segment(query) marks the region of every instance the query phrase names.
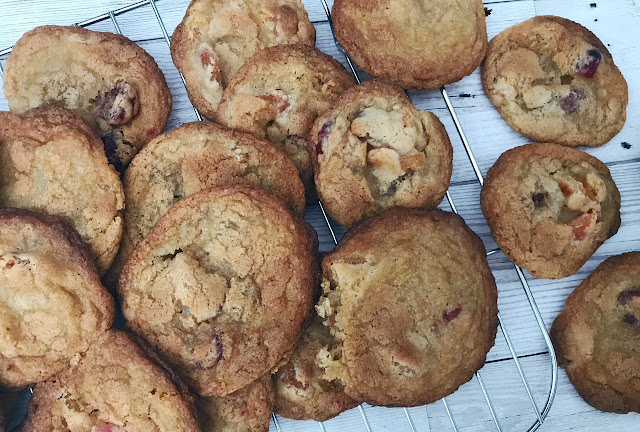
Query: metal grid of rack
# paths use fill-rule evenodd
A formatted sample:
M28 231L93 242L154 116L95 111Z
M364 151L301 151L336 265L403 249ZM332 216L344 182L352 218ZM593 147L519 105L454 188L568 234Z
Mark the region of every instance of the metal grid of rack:
M532 432L538 430L542 425L553 403L557 387L558 365L554 349L531 290L523 272L519 267L513 266L545 343L548 358L551 378L544 406L540 409L534 398L531 387L525 375L523 366L517 353L504 321L498 312L498 317L500 329L531 406L533 422L527 431ZM85 27L104 21L111 21L116 33L123 34L116 17L144 6L150 6L168 47L170 47L171 40L157 4L163 0L142 0L75 24L77 26ZM439 90L460 138L464 149L478 182L482 187L484 179L471 147L467 139L460 121L445 87ZM479 370L474 376L479 386L497 432L503 431L496 408ZM355 65L336 39L330 9L326 0L320 0L330 26L334 42L343 56L350 71L359 84L361 79ZM338 240L333 226L321 202L317 202L333 242L337 244ZM376 432L362 404L357 408L361 417L366 432ZM452 429L456 432L460 429L445 398L441 399ZM407 408L401 408L411 431L417 432L412 415ZM286 432L275 413L272 417L273 425L278 432ZM452 212L458 213L456 206L449 192L445 196ZM0 58L10 54L12 48L0 49ZM191 105L198 120L203 120L197 109ZM318 422L319 431L326 432L324 423ZM499 248L487 251L487 256L497 253ZM0 61L0 78L3 74L3 67ZM180 74L182 82L186 89L185 78ZM427 422L427 431L432 432Z

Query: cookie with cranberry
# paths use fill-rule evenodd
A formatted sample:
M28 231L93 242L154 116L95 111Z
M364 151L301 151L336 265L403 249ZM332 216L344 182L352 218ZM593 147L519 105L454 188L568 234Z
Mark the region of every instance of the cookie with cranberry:
M350 89L341 95L331 108L317 118L309 134L309 145L314 164L315 182L318 194L330 215L341 224L347 226L394 206L411 207L436 207L442 200L448 188L452 172L452 148L444 126L433 113L417 110L401 89L379 81L369 81Z
M83 241L87 243L101 275L108 269L117 253L122 234L122 214L124 206L123 188L118 174L108 162L100 140L76 113L62 108L44 108L29 111L22 115L0 111L0 207L16 207L63 217L79 234Z
M199 410L200 422L202 432L268 432L274 403L274 392L270 374L266 374L251 384L226 396L218 397L204 397L196 399L196 404Z
M101 284L90 254L75 231L57 218L15 209L0 209L0 387L21 388L49 378L65 369L74 357L88 350L91 343L111 326L114 314L113 299Z
M308 17L307 13L301 0L192 0L183 19L174 32L171 43L171 52L174 63L185 79L189 97L194 106L207 118L214 119L216 110L222 96L223 91L241 66L262 48L283 44L299 43L311 46L315 45L315 30Z
M349 230L334 252L327 255L322 262L322 296L316 307L317 312L331 331L334 342L324 347L317 356L318 363L324 370L324 380L338 380L343 384L345 393L357 401L386 406L415 406L431 403L454 392L458 387L472 378L474 373L484 364L487 353L494 343L497 326L497 291L495 281L487 263L485 249L480 239L470 230L458 215L437 210L395 208L363 222Z
M535 277L555 279L565 277L576 273L603 242L616 233L620 225L620 193L606 165L593 156L578 150L554 144L538 143L517 147L502 154L488 173L481 194L481 206L495 240L505 254L516 264L526 269Z
M559 365L565 369L576 390L587 403L602 411L622 413L640 412L640 252L630 252L607 259L569 296L563 312L556 318L551 329L551 336L558 357Z
M28 32L16 43L6 63L4 74L4 93L11 111L20 114L30 109L49 104L59 105L77 111L102 140L109 162L121 173L135 154L148 141L163 131L171 111L172 99L163 75L152 57L132 41L121 35L93 31L75 26L42 26Z
M332 10L332 15L336 37L349 56L366 72L374 77L386 80L407 89L434 89L459 80L473 72L481 64L487 49L487 37L484 6L481 0L430 0L417 2L412 0L335 0Z
M301 330L301 325L311 308L316 275L317 241L309 237L308 226L292 214L284 204L268 191L241 186L204 190L175 203L155 225L129 258L122 272L119 289L123 312L130 328L150 342L166 359L193 390L202 396L223 396L242 388L273 369L287 353L291 352Z
M201 431L189 405L162 369L148 359L140 348L123 332L111 330L96 340L87 353L76 359L72 366L54 379L38 384L35 389L26 422L22 430L26 432L51 432L63 430L73 432L117 432L140 431L177 432L196 432Z
M288 363L281 367L273 377L275 388L275 413L291 419L325 421L357 405L355 401L344 393L344 388L338 380L329 381L324 379L324 371L316 362L317 355L324 347L332 344L333 340L329 328L322 324L322 320L314 313L314 318L311 324L303 333L295 348Z
M171 206L183 198L204 189L241 184L263 188L272 192L297 214L303 215L305 206L305 191L295 166L289 158L267 141L242 132L229 130L212 123L195 122L183 125L154 139L135 157L124 176L125 202L127 211L124 216L124 232L121 246L115 261L106 278L108 287L115 286L120 272L127 258L160 218L164 215Z
M308 149L307 135L315 119L329 108L339 95L356 83L353 77L333 58L312 47L299 45L281 45L261 50L240 68L225 90L216 114L216 121L231 128L247 131L271 141L288 154L297 166L306 188L308 198L315 195L311 157Z
M579 24L564 18L552 16L538 16L504 30L490 42L482 76L484 90L501 115L511 127L537 141L555 143L570 146L601 146L613 138L622 128L625 122L628 99L627 84L604 44L591 32Z

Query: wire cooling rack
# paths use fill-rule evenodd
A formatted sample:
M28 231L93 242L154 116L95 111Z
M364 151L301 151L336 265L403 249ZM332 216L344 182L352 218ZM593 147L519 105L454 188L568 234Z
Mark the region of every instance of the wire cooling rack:
M548 358L547 370L550 376L544 398L544 404L540 408L531 385L525 375L525 368L502 317L498 312L500 331L506 344L510 357L494 360L494 362L512 361L516 374L516 379L520 381L531 408L516 415L523 417L531 417L529 425L517 430L532 432L538 430L542 425L552 405L556 391L558 374L556 356L543 320L525 276L520 268L514 265L514 269L544 343L545 351L534 353ZM162 4L164 0L143 0L75 24L77 26L85 27L104 22L111 22L116 33L123 34L117 17L145 6L150 8L161 31L166 44L170 47L170 36L162 18L158 3ZM445 87L441 87L440 93L455 127L479 185L483 185L484 179L464 130ZM507 430L501 422L500 407L493 399L480 370L474 375L484 402L494 429L500 432ZM413 432L439 430L430 426L429 416L416 427L415 410L406 408L395 408L387 411L402 410L405 425L396 424L384 426L384 430L394 430L407 429ZM338 425L337 430L365 430L369 432L378 432L378 422L371 419L371 411L385 409L364 404L356 408L361 418L360 426L351 421L347 428ZM335 45L344 57L344 61L355 78L360 84L362 74L339 44L335 36L329 5L326 0L310 0L320 2L328 20ZM295 425L307 424L311 422L291 422L273 414L271 430L282 432L295 432L300 429ZM456 420L447 398L442 398L441 402L450 425L449 429L456 432L469 429L460 419ZM337 228L328 216L321 202L318 205L327 233L334 245L338 242ZM447 191L446 196L451 212L458 213L453 197ZM11 52L11 48L0 50L0 60L5 59ZM16 424L18 418L24 416L24 412L15 413L9 424ZM324 423L316 423L315 430L326 432L328 428ZM487 251L487 256L498 254L499 248ZM202 120L200 113L191 105L197 119ZM3 67L0 61L0 78L3 73ZM180 74L181 80L186 89L184 77Z

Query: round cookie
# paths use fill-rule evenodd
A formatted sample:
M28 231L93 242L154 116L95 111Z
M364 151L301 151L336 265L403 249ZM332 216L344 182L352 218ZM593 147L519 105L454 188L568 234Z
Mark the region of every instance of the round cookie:
M56 104L77 111L102 140L109 161L118 171L122 172L137 151L148 141L163 131L171 111L172 99L163 75L152 57L132 41L121 35L97 32L74 26L42 26L28 32L16 43L6 63L4 74L4 93L11 111L20 114L30 109L49 104Z
M309 145L314 164L315 182L318 193L329 214L341 224L347 226L394 206L411 207L435 207L440 203L448 188L452 172L452 159L453 151L445 128L436 116L430 112L417 110L402 90L379 81L369 81L345 91L331 108L317 118L309 134Z
M185 79L189 97L194 106L207 118L213 119L224 89L241 66L262 48L283 44L300 43L312 46L315 44L315 27L310 23L307 13L301 0L192 0L182 21L175 30L171 42L171 52L174 63Z
M537 141L555 143L570 146L600 146L611 140L622 128L625 122L628 99L627 84L604 44L592 33L581 25L561 17L549 16L538 16L506 29L491 41L483 69L482 79L485 92L499 112L511 127Z
M481 63L487 49L487 37L484 6L481 0L335 0L332 10L332 16L336 37L349 56L366 72L374 77L384 79L407 89L434 89L459 80L473 72Z
M311 309L315 277L315 257L317 245L310 236L306 224L294 217L280 201L267 191L240 186L202 191L183 199L171 207L136 248L123 269L119 286L123 312L129 327L152 343L193 390L202 396L224 396L249 384L276 366L284 356L291 351L301 330L301 324Z
M336 250L325 257L322 263L322 281L323 295L315 308L325 325L329 326L335 342L319 351L317 362L325 370L324 379L341 381L346 394L358 401L387 406L416 406L430 403L450 394L470 379L485 362L486 354L494 343L497 326L497 288L486 259L486 252L480 239L470 230L459 216L438 210L396 208L367 220L348 231Z
M124 231L119 253L106 278L107 285L114 286L126 260L159 219L170 207L181 199L203 189L240 184L263 188L272 192L297 214L303 215L305 206L305 192L294 165L284 154L268 142L245 133L229 130L212 123L196 122L183 125L154 139L135 157L124 176L125 201Z
M488 173L481 194L481 207L496 242L507 256L516 264L526 269L533 275L540 278L558 279L571 275L578 271L604 241L616 233L620 225L620 194L606 165L591 155L578 150L554 144L538 143L517 147L502 154Z
M329 108L339 95L349 88L356 84L354 79L336 60L314 48L300 44L295 45L281 45L261 50L239 69L224 91L216 115L216 121L228 127L247 131L267 139L275 144L291 157L298 169L310 200L314 197L313 175L312 164L307 142L307 135L315 119Z
M323 348L333 343L329 328L322 324L322 320L314 313L314 318L310 326L304 330L288 363L281 367L273 377L275 389L275 413L288 418L299 420L307 420L326 421L336 416L342 412L357 406L356 402L344 393L344 388L338 380L328 381L324 379L324 371L316 362L317 355Z
M15 207L60 216L72 225L89 247L101 275L108 269L117 253L122 234L122 213L124 206L124 195L121 181L113 167L109 165L100 140L75 113L61 108L31 110L23 115L0 111L0 207Z
M86 351L94 339L111 326L114 314L113 299L102 286L88 251L76 233L59 219L22 210L10 209L0 209L0 387L20 388L47 379L63 370L76 355Z
M26 432L52 432L57 431L82 432L86 431L99 432L149 431L166 432L200 432L198 424L188 404L162 369L146 358L142 350L123 332L110 330L95 342L86 354L77 360L70 369L52 380L36 385L26 422L22 430Z
M565 368L570 379L579 394L587 403L600 410L619 413L640 412L640 252L631 252L609 258L600 265L568 298L563 312L556 318L551 329L551 337L561 366Z
M268 432L274 403L274 390L270 375L266 374L254 382L239 390L227 396L202 398L196 400L200 415L200 423L202 432Z

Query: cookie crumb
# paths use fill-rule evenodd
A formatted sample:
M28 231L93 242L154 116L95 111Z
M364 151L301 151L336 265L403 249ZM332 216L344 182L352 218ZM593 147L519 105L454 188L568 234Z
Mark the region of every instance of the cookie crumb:
M597 4L595 3L590 3L590 7L592 8L596 8L597 6Z
M466 98L476 97L470 94L466 93L461 93L460 92L459 97Z
M485 13L485 17L489 16L490 14L491 16L492 11L493 10L486 7L484 9Z
M622 142L621 145L624 149L629 149L633 146L630 143L626 142Z

